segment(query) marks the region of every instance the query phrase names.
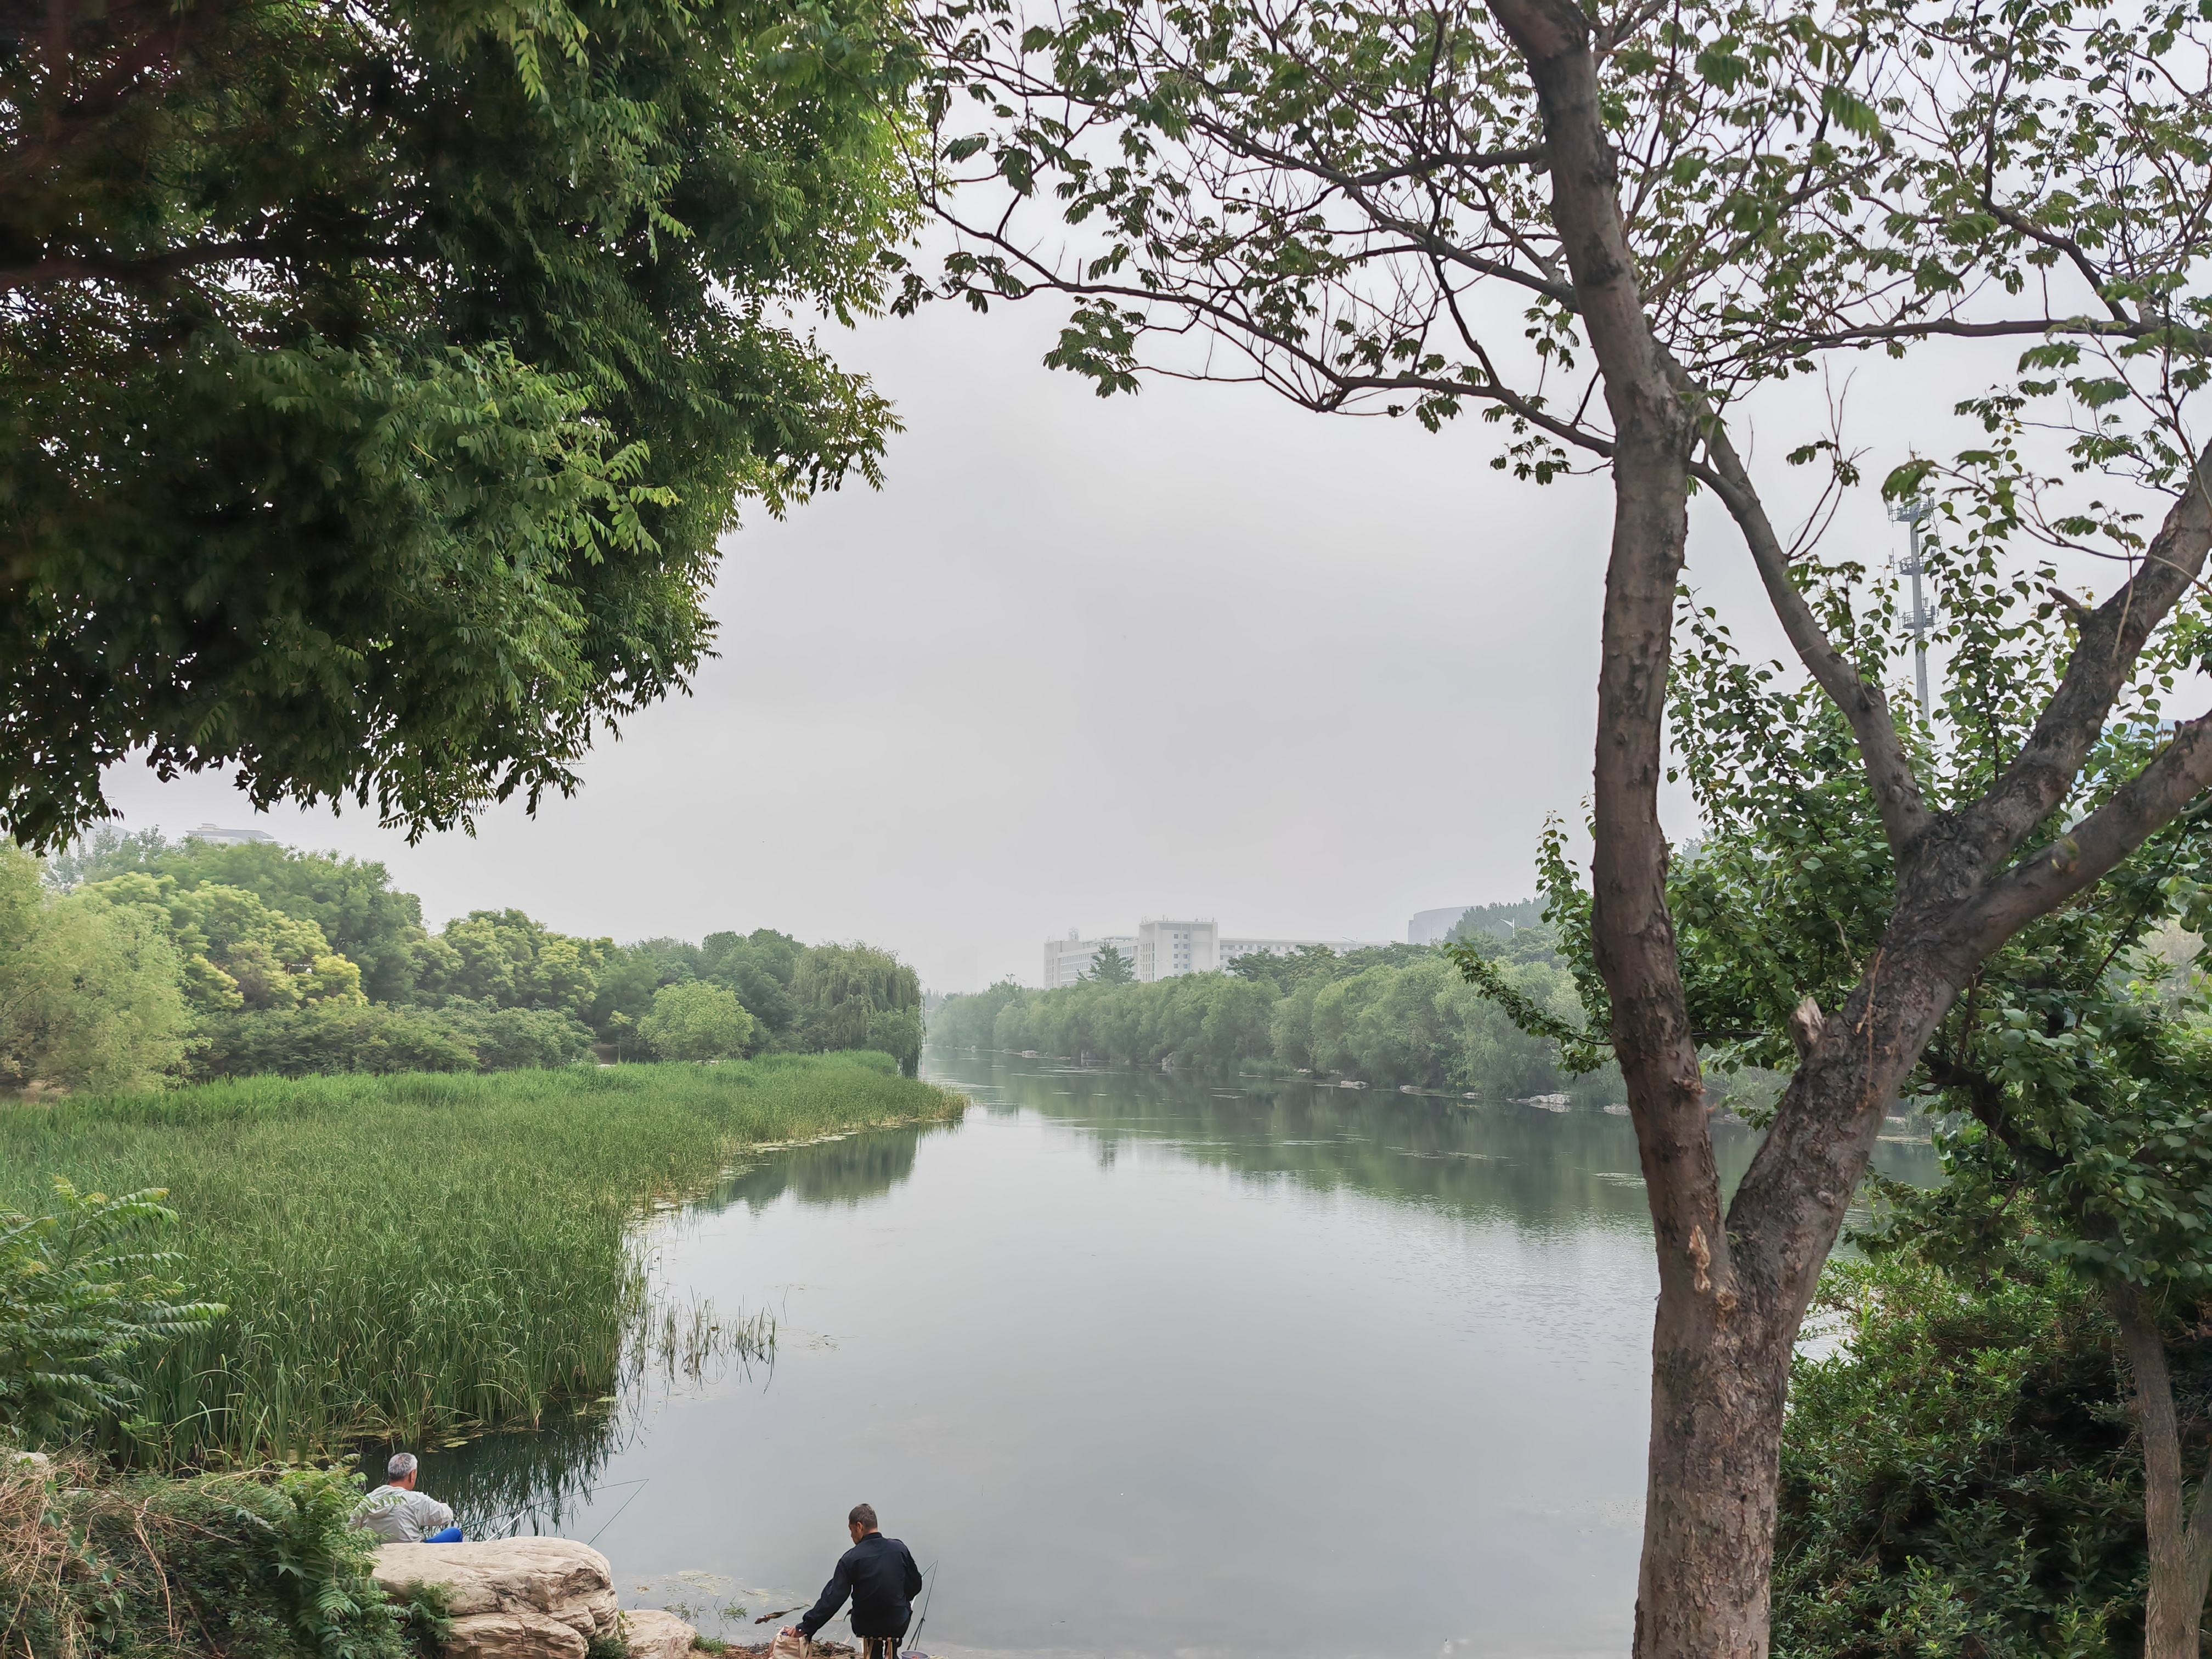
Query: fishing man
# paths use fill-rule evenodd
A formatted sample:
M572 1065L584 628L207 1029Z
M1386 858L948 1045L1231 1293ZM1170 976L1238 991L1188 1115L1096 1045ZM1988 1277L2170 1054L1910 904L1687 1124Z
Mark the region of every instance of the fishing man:
M849 1596L852 1602L851 1628L862 1646L860 1659L896 1659L898 1639L905 1634L910 1620L912 1598L921 1590L923 1577L905 1543L884 1537L878 1529L877 1515L871 1504L862 1503L848 1512L848 1532L854 1546L842 1556L817 1605L784 1634L811 1638L834 1618Z
M389 1541L401 1543L447 1543L465 1541L451 1507L415 1490L418 1477L417 1458L413 1454L401 1450L387 1460L387 1483L366 1495L354 1509L351 1524L371 1531Z

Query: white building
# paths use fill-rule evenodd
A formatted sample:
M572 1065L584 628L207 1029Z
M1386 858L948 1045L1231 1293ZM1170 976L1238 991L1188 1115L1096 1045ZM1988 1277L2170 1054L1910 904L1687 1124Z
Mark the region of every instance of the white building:
M223 845L235 845L272 842L276 838L268 832L256 829L228 829L219 827L211 823L206 823L185 834L185 839L201 841Z
M1136 941L1136 979L1148 982L1194 972L1212 972L1219 966L1218 927L1213 921L1147 920L1141 922Z
M1048 940L1044 947L1042 984L1047 990L1073 984L1091 973L1096 957L1103 948L1110 945L1132 963L1135 961L1137 941L1134 936L1116 936L1085 939L1073 928L1065 939Z
M1256 953L1289 955L1303 948L1319 945L1340 952L1365 948L1382 948L1387 942L1343 939L1223 938L1212 920L1147 919L1134 935L1084 939L1073 928L1066 938L1046 941L1044 947L1042 984L1048 989L1071 985L1091 973L1097 951L1110 945L1130 961L1136 981L1151 982L1186 974L1219 971L1243 956Z

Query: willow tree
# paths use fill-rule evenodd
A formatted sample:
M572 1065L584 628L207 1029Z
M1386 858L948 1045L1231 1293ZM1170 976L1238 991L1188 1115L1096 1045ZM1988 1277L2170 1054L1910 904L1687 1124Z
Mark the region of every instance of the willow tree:
M0 27L0 832L51 847L106 812L100 769L139 750L163 774L228 766L256 804L353 797L416 830L455 823L488 799L568 789L593 732L687 684L714 635L702 596L739 498L783 504L875 465L890 420L885 402L779 315L793 305L842 315L877 302L881 256L914 214L897 157L916 54L893 15L876 1L551 0L520 6L441 0L26 0Z
M1780 1429L1792 1342L1890 1103L1937 1024L2002 942L2104 875L2212 781L2212 732L2186 721L2085 818L2066 822L2063 805L2141 653L2204 567L2212 514L2185 415L2204 378L2200 271L2212 206L2205 24L2167 5L1757 1L1488 1L1483 11L1379 0L1077 0L1048 14L1001 0L952 0L935 18L945 188L936 204L962 235L943 285L979 304L1048 289L1074 299L1051 362L1125 392L1146 372L1259 382L1315 410L1407 413L1433 428L1470 410L1500 427L1493 464L1540 482L1581 464L1608 471L1615 504L1603 605L1594 792L1591 938L1648 1184L1660 1284L1636 1651L1656 1656L1764 1654ZM1668 854L1656 812L1674 620L1693 486L1726 504L1805 675L1843 715L1883 827L1887 904L1834 1011L1790 995L1796 1072L1759 1155L1724 1206L1665 883ZM2114 584L2100 605L2067 598L2063 660L2002 765L1969 797L1931 795L1911 722L1897 719L1873 659L1814 602L1819 537L1777 528L1742 436L1774 383L1858 350L1903 352L1938 336L1989 349L1988 445L1949 464L1960 521L2002 544L2046 539L2110 556ZM1773 441L1765 448L1854 483L1858 464L1825 426ZM1897 449L1888 488L1901 495L1930 484L1929 460ZM2030 439L2061 427L2046 463Z

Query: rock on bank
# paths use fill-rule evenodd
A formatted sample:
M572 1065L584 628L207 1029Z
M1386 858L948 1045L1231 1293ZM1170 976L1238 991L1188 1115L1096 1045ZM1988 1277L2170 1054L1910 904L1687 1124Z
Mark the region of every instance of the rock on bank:
M674 1615L657 1611L620 1612L607 1559L588 1546L565 1539L533 1537L451 1545L386 1545L378 1550L374 1574L387 1591L397 1594L414 1583L441 1585L447 1591L453 1625L446 1659L584 1659L592 1640L623 1635L633 1659L684 1659L697 1632Z

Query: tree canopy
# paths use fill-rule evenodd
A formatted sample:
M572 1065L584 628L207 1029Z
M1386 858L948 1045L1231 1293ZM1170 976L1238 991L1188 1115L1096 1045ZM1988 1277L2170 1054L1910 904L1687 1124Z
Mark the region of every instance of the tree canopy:
M872 478L890 418L885 402L785 318L799 306L845 317L877 303L881 257L912 215L896 149L915 60L890 9L870 1L564 1L520 9L452 0L34 0L0 38L0 829L33 846L55 846L106 811L100 769L142 750L161 775L227 766L255 804L354 799L416 830L461 823L484 800L568 789L593 733L687 684L714 638L702 596L740 496L781 507L856 471Z

